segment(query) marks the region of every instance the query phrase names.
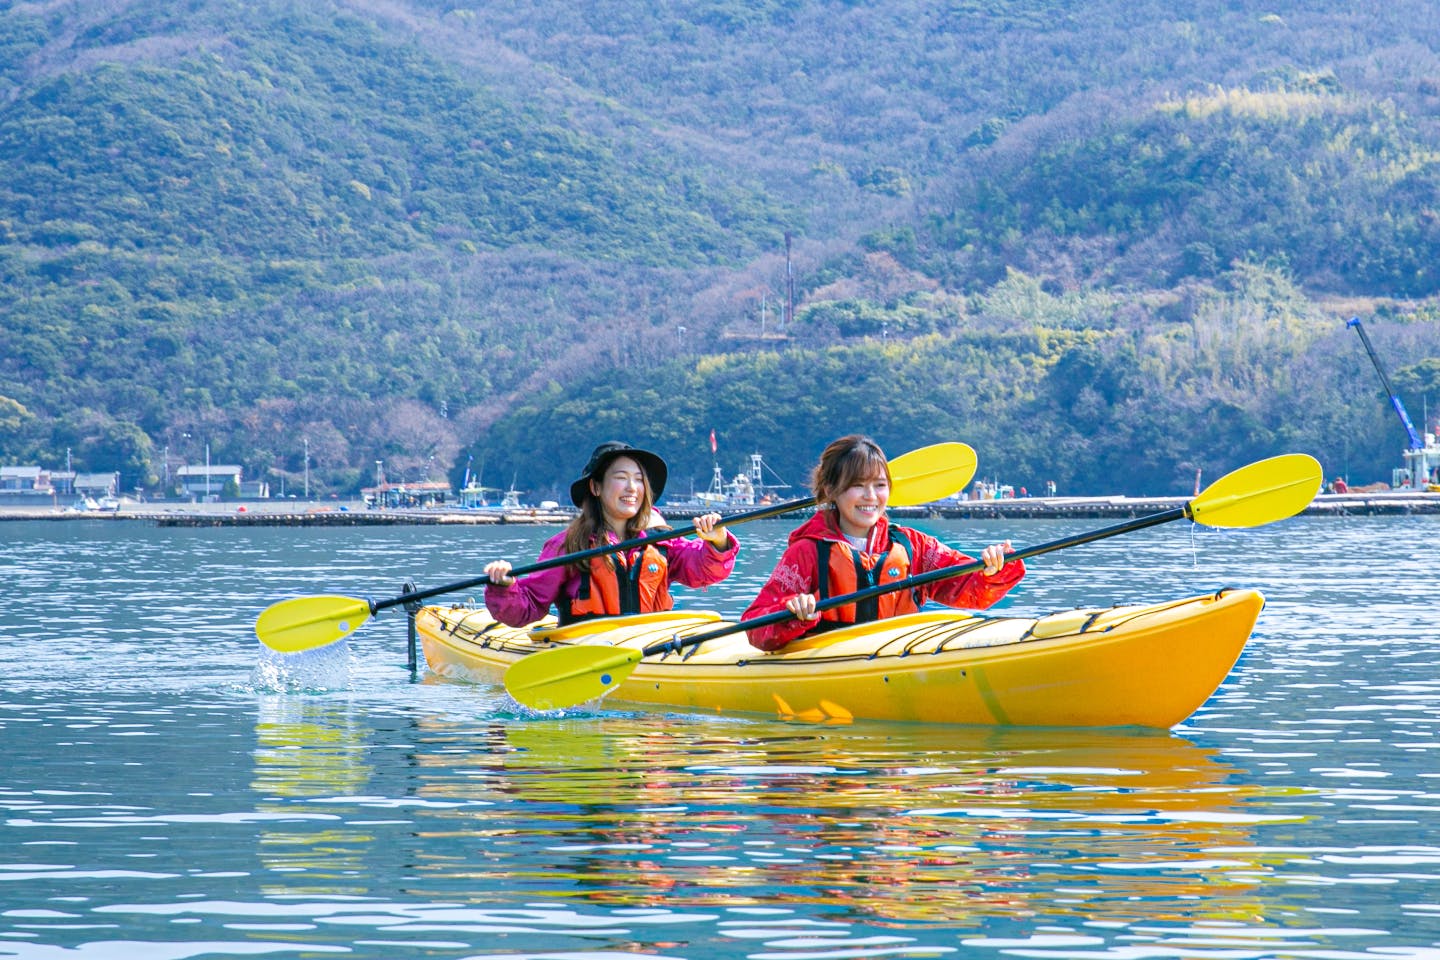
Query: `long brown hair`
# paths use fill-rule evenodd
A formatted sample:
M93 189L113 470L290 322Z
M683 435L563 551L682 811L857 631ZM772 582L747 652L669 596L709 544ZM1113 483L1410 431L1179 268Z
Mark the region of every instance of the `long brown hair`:
M865 435L851 434L833 441L825 449L812 473L811 486L818 505L823 509L833 504L836 496L849 487L868 478L883 474L888 482L890 478L887 458L879 445Z
M587 494L578 514L567 527L563 548L565 553L574 553L605 543L608 529L601 498L593 492L593 487L588 489ZM649 527L653 506L651 479L643 464L635 460L644 480L640 506L635 516L626 521L624 539L631 539L639 536ZM598 478L602 481L606 470L613 462L626 454L620 453L606 460L590 477L591 484ZM588 561L580 561L572 565L581 570L588 565Z

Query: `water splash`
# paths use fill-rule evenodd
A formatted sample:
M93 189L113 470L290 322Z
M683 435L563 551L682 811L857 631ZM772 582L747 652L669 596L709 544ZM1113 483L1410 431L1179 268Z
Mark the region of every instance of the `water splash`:
M259 693L327 693L350 689L352 673L355 667L355 658L348 641L342 640L314 650L290 654L283 654L264 648L251 674L249 687Z

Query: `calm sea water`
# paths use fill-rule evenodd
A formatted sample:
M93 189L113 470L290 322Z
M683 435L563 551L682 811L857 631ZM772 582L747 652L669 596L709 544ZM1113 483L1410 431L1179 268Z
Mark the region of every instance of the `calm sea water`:
M488 558L531 559L550 528L163 529L132 521L0 522L0 763L0 959L177 960L252 956L382 958L737 958L785 960L936 956L1062 958L1440 958L1440 566L1440 518L1294 519L1253 531L1224 532L1176 523L1039 558L1007 608L1017 613L1184 596L1230 585L1258 586L1270 600L1246 654L1225 685L1197 715L1171 733L951 728L878 724L817 728L762 720L589 711L531 716L497 690L409 675L403 613L384 612L346 643L289 659L266 654L253 637L253 618L273 600L318 592L393 597L408 577L427 587L473 576ZM743 564L729 583L680 602L738 614L768 572L791 524L773 520L741 527ZM1102 524L1037 522L927 525L950 542L973 550L1005 534L1024 546Z

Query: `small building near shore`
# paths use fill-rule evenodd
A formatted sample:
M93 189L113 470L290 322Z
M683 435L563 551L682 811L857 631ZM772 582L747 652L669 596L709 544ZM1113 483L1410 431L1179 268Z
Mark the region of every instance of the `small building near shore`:
M118 472L110 473L78 473L74 475L73 484L73 494L79 497L86 497L97 499L108 497L114 497L118 495L120 478Z
M187 465L176 470L177 481L183 494L196 499L217 498L228 496L233 497L239 495L242 489L242 466L229 464Z
M85 496L77 487L77 477L89 477L96 476L106 478L112 485L108 493L113 493L118 481L118 474L78 474L68 470L52 470L32 465L0 466L0 505L25 506L67 503L78 495Z
M21 465L0 466L0 503L16 505L35 505L41 503L53 502L57 495L52 484L51 472L39 466Z
M51 470L50 475L50 481L51 487L58 501L62 502L77 496L76 480L79 475L72 470Z
M268 481L261 479L259 480L242 480L238 486L238 498L252 500L267 500L271 498L271 489Z

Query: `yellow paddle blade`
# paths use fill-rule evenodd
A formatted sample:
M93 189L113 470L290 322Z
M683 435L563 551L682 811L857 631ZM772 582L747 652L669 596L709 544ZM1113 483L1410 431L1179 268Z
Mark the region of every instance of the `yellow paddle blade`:
M1323 470L1318 461L1305 454L1288 454L1255 462L1223 476L1190 501L1187 512L1194 521L1211 526L1232 528L1255 527L1295 515L1311 503L1320 490L1323 482Z
M283 653L292 653L320 647L344 638L357 629L371 616L368 600L343 596L319 595L280 601L265 609L257 619L255 627L258 638L265 646Z
M641 650L595 645L578 645L561 647L530 654L517 661L506 670L503 679L507 692L520 704L539 710L563 708L599 697L629 676L643 655Z
M910 506L928 503L950 496L965 488L974 476L978 462L975 451L966 444L958 442L946 442L916 449L889 461L892 484L889 499L890 506Z

